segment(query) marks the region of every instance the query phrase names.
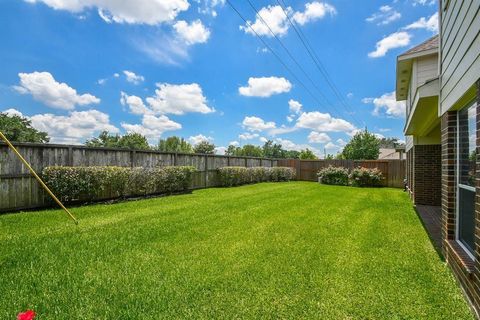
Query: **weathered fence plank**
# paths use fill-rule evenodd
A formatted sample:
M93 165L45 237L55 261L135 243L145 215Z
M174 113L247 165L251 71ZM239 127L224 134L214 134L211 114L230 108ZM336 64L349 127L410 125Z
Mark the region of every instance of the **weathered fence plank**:
M224 156L175 153L166 153L151 151L134 151L112 148L91 148L83 146L72 145L39 144L21 143L15 144L19 151L39 174L46 166L110 166L133 167L143 167L148 168L178 165L177 166L191 165L198 170L194 175L191 189L217 186L217 169L226 166L246 166L250 167L261 166L271 167L277 165L277 160L245 157L232 157ZM49 204L45 196L44 192L29 172L8 148L6 144L0 143L0 212L3 212L43 207ZM105 191L105 198L108 198L108 191Z

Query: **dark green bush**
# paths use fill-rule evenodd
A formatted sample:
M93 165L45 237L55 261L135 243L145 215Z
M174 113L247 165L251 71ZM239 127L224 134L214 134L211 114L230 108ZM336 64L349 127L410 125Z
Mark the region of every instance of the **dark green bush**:
M352 170L350 174L350 179L353 186L364 187L377 187L381 185L383 178L383 174L379 169L375 168L370 169L368 168L359 167Z
M64 201L90 201L105 198L112 198L167 193L181 192L187 190L191 183L192 179L192 175L196 169L192 167L172 167L154 168L148 169L144 168L106 167L97 166L99 167L48 167L43 170L42 175L47 185L51 188L54 193Z
M336 167L330 166L328 167L323 169L318 172L319 182L323 184L348 186L349 182L349 174L348 169L341 167Z
M245 184L272 181L278 182L279 181L289 181L295 179L295 169L284 167L253 167L249 168L241 167L224 167L218 169L218 175L219 185L225 187L236 186Z

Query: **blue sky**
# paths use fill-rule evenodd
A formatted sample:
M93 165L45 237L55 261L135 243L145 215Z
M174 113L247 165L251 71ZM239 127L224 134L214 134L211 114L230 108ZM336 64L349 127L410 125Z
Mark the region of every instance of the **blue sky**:
M263 144L264 139L272 139L291 149L311 148L320 156L323 152L336 153L355 131L366 126L371 131L385 136L402 138L404 115L403 105L394 101L396 56L435 34L438 23L436 1L423 0L371 1L337 0L287 0L251 1L261 18L256 13L247 0L229 0L250 24L246 24L225 0L2 0L0 4L0 111L23 114L31 119L34 126L49 133L55 143L80 143L104 130L115 133L138 132L147 136L152 144L157 144L159 138L174 135L185 137L193 143L209 138L221 150L231 144ZM301 30L337 90L335 94L299 39L292 25ZM268 48L259 40L252 29L267 43ZM264 20L281 42L274 39ZM301 68L289 57L285 46ZM281 63L269 48L280 57Z

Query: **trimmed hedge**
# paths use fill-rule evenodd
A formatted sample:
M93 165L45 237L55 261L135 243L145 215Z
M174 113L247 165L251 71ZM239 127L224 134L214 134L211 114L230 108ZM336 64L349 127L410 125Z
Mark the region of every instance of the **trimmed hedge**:
M371 169L359 167L352 170L350 174L350 179L353 186L364 187L376 187L380 186L383 179L383 174L379 169L375 168Z
M172 193L186 191L192 183L192 175L196 170L195 168L186 166L154 168L149 169L143 168L132 168L109 166L95 166L93 167L47 167L42 172L43 179L55 194L62 200L67 202L72 201L89 201L107 198L118 198L132 196L142 196L153 194Z
M323 169L318 172L319 182L330 185L340 185L345 186L349 185L349 174L348 169L342 167L338 167L330 166L328 167Z
M287 167L252 167L248 168L242 167L225 167L217 169L219 186L228 187L254 183L273 181L274 182L289 181L295 179L295 170Z
M382 181L384 178L382 173L379 169L375 168L369 169L370 168L359 167L354 169L349 172L347 168L330 166L323 169L318 172L319 182L323 184L338 185L346 186L350 185L360 187L376 187L381 186Z

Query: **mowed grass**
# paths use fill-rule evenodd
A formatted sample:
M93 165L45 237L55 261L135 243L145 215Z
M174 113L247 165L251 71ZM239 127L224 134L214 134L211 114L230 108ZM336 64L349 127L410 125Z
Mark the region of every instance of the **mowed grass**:
M189 194L107 205L94 205L71 209L81 222L77 227L59 210L14 214L0 216L0 319L14 319L19 310L34 309L38 314L38 319L164 319L187 318L203 319L262 318L279 319L473 319L472 315L449 269L439 258L415 213L406 194L396 189L367 189L327 186L305 182L269 183L234 188L200 190Z

